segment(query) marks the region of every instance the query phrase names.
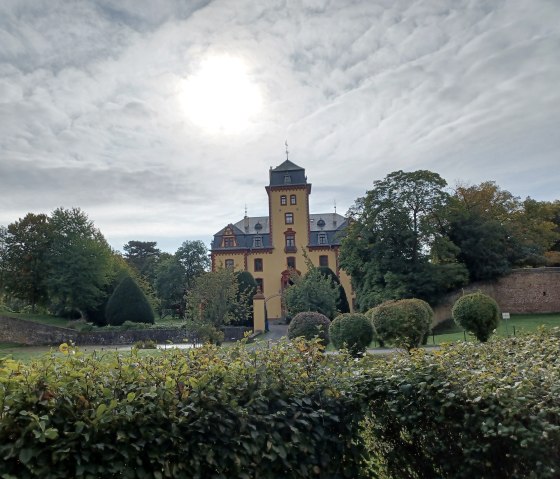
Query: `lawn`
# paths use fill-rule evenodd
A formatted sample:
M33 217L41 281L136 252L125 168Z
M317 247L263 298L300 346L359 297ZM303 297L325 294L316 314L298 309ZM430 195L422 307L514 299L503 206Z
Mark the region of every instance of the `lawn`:
M549 314L512 314L510 320L501 320L495 334L500 337L517 336L536 330L540 327L549 328L556 327L560 327L560 313L553 313ZM428 341L428 345L437 344L459 341L476 341L473 337L466 333L451 320L444 323L435 328L435 335L430 337Z

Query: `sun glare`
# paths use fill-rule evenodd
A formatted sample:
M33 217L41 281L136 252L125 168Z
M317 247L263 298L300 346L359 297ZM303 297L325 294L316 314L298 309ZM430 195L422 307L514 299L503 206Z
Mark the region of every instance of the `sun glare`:
M182 88L182 103L187 116L194 123L206 129L228 133L233 133L241 131L246 128L261 108L261 95L258 87L250 78L244 63L238 58L227 56L214 56L203 62L198 72L184 80Z

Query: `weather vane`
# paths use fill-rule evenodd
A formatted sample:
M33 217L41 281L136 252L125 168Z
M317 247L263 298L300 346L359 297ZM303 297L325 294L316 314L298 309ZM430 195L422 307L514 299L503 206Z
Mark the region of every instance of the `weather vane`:
M289 155L288 147L288 143L286 138L285 144L286 150L285 149L286 155L286 160L288 160L288 153Z

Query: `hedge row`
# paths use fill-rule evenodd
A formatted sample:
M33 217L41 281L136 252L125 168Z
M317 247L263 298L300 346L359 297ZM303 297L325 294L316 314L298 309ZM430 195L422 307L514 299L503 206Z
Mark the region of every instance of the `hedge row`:
M556 478L560 477L560 330L556 329L525 337L496 340L484 344L462 342L433 353L416 350L409 356L396 356L381 368L374 367L371 376L364 386L367 391L371 414L367 422L366 434L373 464L380 477L411 478Z
M169 350L153 357L139 357L137 351L126 355L85 356L79 353L61 358L50 357L27 365L0 359L0 478L116 477L129 478L301 478L305 477L456 478L560 478L560 330L521 338L498 340L483 344L463 343L433 353L420 351L388 357L367 357L359 361L345 356L322 355L318 344L295 341L264 349L253 349L240 345L222 349L207 347L189 351Z
M169 350L153 357L138 357L138 351L125 355L86 356L79 353L62 358L53 357L27 365L9 360L2 361L0 368L0 476L4 478L74 478L199 478L358 477L364 445L357 440L363 402L358 395L350 394L354 380L348 367L333 368L321 353L318 345L297 341L267 350L251 350L243 345L220 349L209 346L186 351Z

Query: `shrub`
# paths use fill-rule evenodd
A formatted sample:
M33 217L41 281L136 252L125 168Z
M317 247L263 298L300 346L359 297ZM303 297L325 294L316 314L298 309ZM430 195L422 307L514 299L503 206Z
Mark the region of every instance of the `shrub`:
M485 344L461 342L443 348L435 354L418 349L410 355L394 355L381 365L372 364L363 383L371 412L365 431L372 470L368 477L445 478L451 479L492 478L501 479L558 478L560 469L558 450L560 438L560 332L557 328L556 332L544 331L535 335L498 340Z
M304 348L295 340L266 348L248 348L241 344L224 349L208 345L186 351L171 348L149 358L142 358L135 352L123 354L85 355L79 352L61 358L54 356L26 365L12 361L0 364L0 458L0 477L43 478L188 478L347 478L360 477L364 448L358 434L363 411L362 394L352 394L357 379L345 373L352 365L342 357L326 359L313 341Z
M345 313L336 317L331 324L329 330L329 335L334 346L338 349L347 348L351 354L355 356L364 352L373 339L373 328L370 321L365 315L358 313Z
M187 339L189 343L198 344L203 344L207 343L220 345L224 340L224 333L222 330L218 329L210 322L199 320L187 320L184 327L185 327Z
M157 345L155 341L150 339L145 339L147 340L139 340L135 342L134 341L133 347L139 349L157 349Z
M318 336L322 345L325 346L329 344L329 332L330 320L323 314L315 312L300 312L290 322L287 333L289 339L293 339L299 337L303 337L308 340L310 340Z
M381 341L386 342L390 342L397 346L410 350L420 345L428 332L432 322L433 312L430 306L424 301L417 299L404 299L402 300L385 302L367 312L368 317L370 318L377 338Z
M479 341L483 342L487 341L498 325L499 321L499 309L498 305L494 299L480 292L476 292L463 296L456 301L452 309L452 316L456 323L475 336Z
M127 321L142 323L154 323L154 315L151 307L146 297L142 291L131 277L127 276L121 282L114 291L107 304L106 311L107 320L110 325L120 325Z

